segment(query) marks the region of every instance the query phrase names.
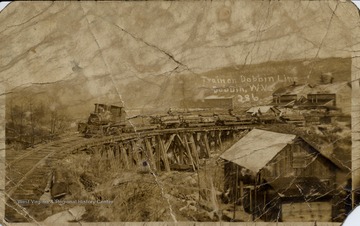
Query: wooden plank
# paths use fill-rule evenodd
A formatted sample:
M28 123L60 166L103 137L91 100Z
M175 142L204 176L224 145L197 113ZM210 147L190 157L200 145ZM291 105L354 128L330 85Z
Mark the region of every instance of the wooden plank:
M162 136L158 136L159 147L160 149L164 164L165 168L165 171L169 172L170 171L170 167L167 155L165 151L165 146L164 142L161 137Z
M176 135L177 134L172 134L169 139L165 144L164 152L167 158L167 154L168 152L169 154L169 149ZM176 155L175 150L171 150L170 151L172 151L172 153L176 162L178 162L178 159Z
M239 169L238 165L234 166L236 167L236 173L235 182L234 197L234 206L233 218L235 221L236 215L236 208L238 197L238 185Z
M191 147L195 160L197 166L199 166L200 160L199 162L199 157L198 152L196 147L195 142L193 135L194 134L189 134L190 147Z
M154 161L153 165L154 163L154 169L158 171L160 171L161 170L160 165L161 158L160 157L159 149L159 145L157 141L156 142L156 138L155 136L151 136L153 137L149 138L149 143L151 146L153 150Z
M146 161L145 160L147 161L149 159L147 149L145 145L145 139L142 139L138 142L140 143L139 154L142 161Z
M179 152L179 164L184 164L184 149L185 151L184 147L183 147L179 145L177 145Z
M201 139L201 133L197 132L196 132L193 134L196 148L198 151L198 156L204 157L208 157L206 153L205 146L202 140Z
M140 163L141 165L143 160L142 155L142 146L141 148L142 138L141 140L137 140L135 143L135 150L136 150L134 154L135 154L138 161L137 162L138 166Z
M130 157L129 159L131 163L132 168L133 167L136 167L137 163L136 155L133 153L135 153L134 148L131 142L130 142L127 144L128 148L128 156Z
M160 146L159 142L157 142L153 140L151 141L155 142L156 146L155 145L156 149L155 147L156 163L156 168L159 172L161 169L161 153Z
M221 137L222 133L222 131L218 131L217 133L217 137L218 141L217 142L219 146L219 149L222 150L223 148Z
M252 195L253 192L251 188L249 192L250 206L250 211L252 215L252 220L256 219L254 217L254 213L253 198L253 193Z
M205 143L205 148L207 156L208 158L210 155L210 147L208 138L207 133L208 132L205 132L203 137L204 145Z
M244 191L243 190L244 185L242 180L240 180L240 205L243 206Z
M113 163L114 167L115 167L119 168L120 166L118 154L118 149L117 144L113 144L115 145L112 145L113 155Z
M119 147L121 151L121 158L126 168L126 169L130 169L130 166L127 153L125 148L122 143L119 143Z
M139 159L140 157L139 158L138 147L137 142L136 142L133 140L131 140L131 146L132 154L133 158L136 163L135 164L137 167L140 163L141 159Z
M113 145L109 145L107 148L107 159L109 163L111 168L114 168L116 165L114 155Z
M186 150L188 154L188 156L194 171L196 171L196 167L192 156L191 151L188 144L187 139L185 134L182 134L183 139L184 141L184 145Z
M150 163L149 163L152 170L155 170L153 169L157 170L156 167L155 161L153 153L153 149L150 142L148 138L143 139L145 140L145 144L147 151L147 153Z
M181 164L187 163L185 158L184 158L186 155L187 150L186 147L185 143L181 136L178 134L176 134L177 140L179 144L178 146L180 151L180 160ZM192 158L191 160L189 156L189 160L191 164L193 164L192 162Z
M111 160L114 160L114 156L115 158L114 154L114 150L112 145L110 146L109 146L107 150L108 154L108 158Z
M185 147L185 142L182 137L178 134L176 134L176 136L182 145Z
M174 158L176 161L176 163L180 164L180 153L182 153L182 151L175 145L177 144L174 144L173 149L174 150L172 150L174 154Z
M119 146L118 143L115 147L115 155L116 161L118 166L120 166L124 167L125 165L125 163L124 165L121 159L121 151Z
M167 152L172 142L176 135L177 134L172 134L169 140L166 142L165 147L165 152Z

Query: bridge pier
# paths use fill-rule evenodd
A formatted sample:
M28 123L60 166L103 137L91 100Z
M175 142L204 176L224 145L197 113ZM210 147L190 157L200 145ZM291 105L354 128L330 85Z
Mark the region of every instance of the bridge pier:
M179 131L172 133L167 133L141 136L141 135L126 139L122 139L105 144L101 144L97 146L88 147L87 152L93 154L100 154L100 161L111 168L116 168L128 170L132 170L143 167L149 167L151 172L164 171L168 172L172 170L191 170L196 171L201 163L200 159L206 159L210 157L211 153L219 153L229 146L235 140L239 139L247 129L230 130L219 130Z

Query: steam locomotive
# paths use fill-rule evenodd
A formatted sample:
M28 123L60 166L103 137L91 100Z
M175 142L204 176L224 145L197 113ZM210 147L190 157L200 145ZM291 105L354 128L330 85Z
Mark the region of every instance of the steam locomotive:
M170 110L164 115L137 116L130 118L126 118L126 114L124 108L119 106L102 104L95 104L94 112L90 114L87 123L78 123L78 131L87 137L113 135L118 135L122 133L130 132L139 131L158 129L183 128L214 126L232 126L243 125L266 124L280 122L278 117L274 114L241 114L235 115L230 109L228 113L201 112L203 113L183 113L173 112ZM135 125L130 121L136 117L147 118L141 125Z
M111 105L99 104L95 104L94 112L90 113L87 123L78 123L78 131L86 136L103 135L110 135L121 134L126 126L127 126L126 121L126 116L124 108L119 106Z

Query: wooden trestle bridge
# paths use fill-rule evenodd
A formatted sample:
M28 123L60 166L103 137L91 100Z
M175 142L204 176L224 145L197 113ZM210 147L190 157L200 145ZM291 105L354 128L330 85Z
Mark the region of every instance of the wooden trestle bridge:
M89 154L96 154L116 165L121 170L134 170L140 166L147 167L150 172L178 170L197 170L201 163L201 159L210 157L211 153L218 152L223 149L223 145L237 141L246 132L254 127L250 125L248 126L218 126L208 127L168 129L136 132L134 133L126 133L116 136L109 136L98 138L85 138L78 134L72 136L68 136L56 141L39 145L31 149L27 149L25 153L11 152L6 152L6 206L5 217L9 222L24 221L34 221L35 213L29 212L28 208L31 204L26 200L39 200L43 194L49 178L49 173L54 167L53 163L63 159L69 155L84 151Z

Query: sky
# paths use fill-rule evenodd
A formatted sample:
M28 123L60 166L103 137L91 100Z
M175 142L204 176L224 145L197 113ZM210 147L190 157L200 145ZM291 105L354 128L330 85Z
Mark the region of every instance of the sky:
M344 222L343 226L357 226L360 221L360 207L358 207L352 212L346 221L347 222ZM7 1L3 1L1 2L0 3L0 12L11 2ZM360 0L354 0L353 2L356 4L359 9L360 9Z

